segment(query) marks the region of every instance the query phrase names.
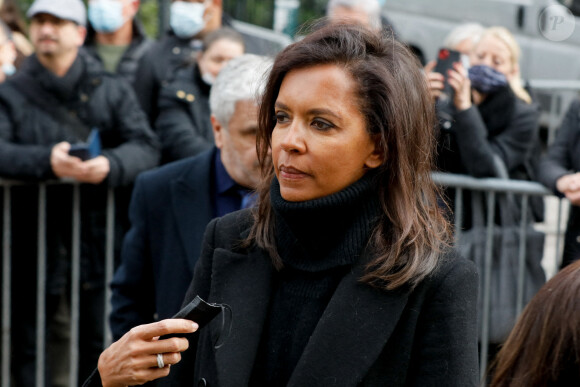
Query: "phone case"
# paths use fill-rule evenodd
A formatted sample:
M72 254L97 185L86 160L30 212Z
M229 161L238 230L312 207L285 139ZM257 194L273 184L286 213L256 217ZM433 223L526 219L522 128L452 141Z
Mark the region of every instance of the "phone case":
M101 154L101 144L99 132L97 129L92 129L87 140L87 143L72 144L69 150L69 155L77 157L84 161L97 157Z
M444 130L450 129L452 125L455 109L453 103L454 91L450 84L447 82L448 76L448 70L453 69L453 63L462 61L461 54L457 51L444 48L439 49L438 59L434 71L443 75L445 79L444 87L436 103L438 116L440 121L441 128Z

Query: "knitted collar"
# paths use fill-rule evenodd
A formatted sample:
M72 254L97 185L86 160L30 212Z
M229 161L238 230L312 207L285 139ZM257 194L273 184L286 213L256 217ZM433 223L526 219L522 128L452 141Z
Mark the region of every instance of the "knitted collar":
M299 202L288 202L281 197L279 181L274 177L270 190L271 202L275 213L276 225L276 238L277 248L284 265L297 269L312 272L323 271L334 267L353 264L362 253L368 242L371 233L378 218L380 207L376 188L373 180L376 173L368 172L365 176L350 186L336 193L317 199Z

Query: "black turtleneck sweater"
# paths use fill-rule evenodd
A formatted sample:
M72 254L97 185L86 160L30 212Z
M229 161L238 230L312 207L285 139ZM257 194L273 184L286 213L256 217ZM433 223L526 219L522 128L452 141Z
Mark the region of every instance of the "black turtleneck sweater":
M357 260L366 246L379 212L378 198L372 183L374 173L368 173L363 178L339 192L319 199L301 202L288 202L281 197L279 182L274 178L270 192L272 206L275 212L277 249L285 267L273 277L273 292L250 384L254 386L282 386L286 385L339 282Z

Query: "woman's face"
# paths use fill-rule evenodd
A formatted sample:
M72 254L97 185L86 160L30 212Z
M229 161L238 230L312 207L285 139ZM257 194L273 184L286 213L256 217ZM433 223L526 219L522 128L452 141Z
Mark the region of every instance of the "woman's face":
M276 124L272 133L272 154L275 172L280 184L281 195L287 201L303 201L323 197L342 190L362 177L368 168L378 167L382 160L379 152L375 152L375 145L365 126L365 120L356 101L354 80L341 68L332 64L328 64L290 71L283 79L275 105Z
M508 80L511 80L517 70L512 63L512 55L507 45L496 37L492 36L484 36L476 46L471 59L471 65L486 65L493 68L499 72L505 75Z
M227 39L219 39L212 44L207 50L199 55L198 62L201 74L210 74L211 78L215 79L221 70L227 63L230 60L245 53L243 45L238 42Z

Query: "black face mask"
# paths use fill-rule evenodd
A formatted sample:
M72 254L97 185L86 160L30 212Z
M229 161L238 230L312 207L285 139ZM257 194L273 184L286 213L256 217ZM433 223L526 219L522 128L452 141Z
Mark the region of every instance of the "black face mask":
M472 88L483 94L492 94L508 86L508 82L506 76L491 67L484 65L476 65L469 68L468 73Z

